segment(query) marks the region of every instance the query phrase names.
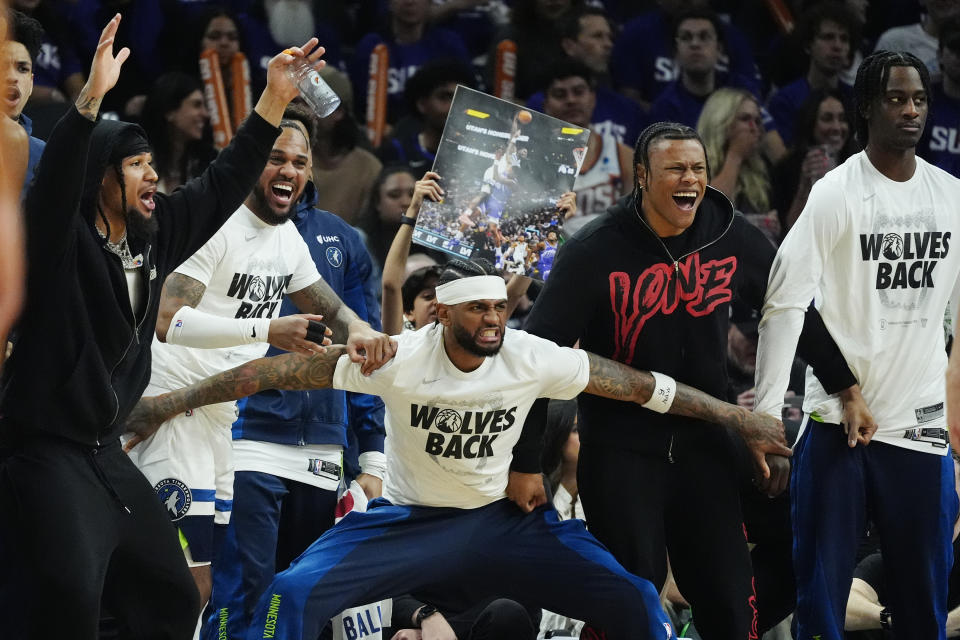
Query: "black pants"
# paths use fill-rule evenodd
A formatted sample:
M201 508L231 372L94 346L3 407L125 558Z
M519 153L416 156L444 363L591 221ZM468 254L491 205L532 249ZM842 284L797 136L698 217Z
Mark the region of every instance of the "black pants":
M673 463L664 458L642 456L631 451L583 444L581 448L578 467L578 485L590 531L632 573L652 581L659 590L663 587L667 571L667 551L678 587L692 607L697 628L704 640L745 640L756 637L757 614L752 572L741 513L736 467L729 450L687 451Z
M199 596L181 550L177 534L152 487L115 442L95 450L55 437L36 437L4 452L0 462L0 616L4 621L3 637L20 640L89 640L96 638L101 605L110 610L129 640L163 639L190 640L199 614Z

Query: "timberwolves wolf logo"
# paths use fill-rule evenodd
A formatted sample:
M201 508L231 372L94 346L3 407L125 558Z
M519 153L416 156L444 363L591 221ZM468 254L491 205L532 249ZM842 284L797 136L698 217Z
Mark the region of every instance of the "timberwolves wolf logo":
M343 261L343 255L341 249L337 247L328 247L325 252L325 257L330 265L336 268L340 267Z
M155 489L159 498L164 505L170 516L172 521L177 521L185 516L192 502L192 496L190 490L184 483L179 480L171 478L167 478L156 484Z
M443 409L437 416L435 424L440 431L447 433L452 433L459 430L462 422L460 415L455 410L449 409Z
M883 237L882 246L882 253L884 257L890 260L894 260L899 259L902 255L903 240L898 234L892 233L888 233Z

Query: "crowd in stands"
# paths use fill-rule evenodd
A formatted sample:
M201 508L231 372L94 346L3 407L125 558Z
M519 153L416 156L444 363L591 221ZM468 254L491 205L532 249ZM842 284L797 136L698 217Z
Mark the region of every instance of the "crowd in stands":
M203 172L233 137L267 82L268 63L276 52L316 36L325 49L323 77L342 100L328 118L314 118L311 143L314 207L333 213L358 231L371 258L370 279L381 296L383 330L390 335L425 327L436 320L435 287L448 254L413 243L413 229L438 223L419 213L418 185L445 178L431 172L457 85L494 93L506 66L513 80L502 98L590 130L590 140L573 191L552 210L512 216L497 227L479 219L441 230L497 267L508 280L512 327L521 328L558 251L577 229L635 191L637 178L633 149L641 132L652 123L671 120L696 129L704 143L711 184L776 247L802 214L814 183L863 148L854 128L854 80L859 63L876 49L907 50L925 62L931 77L930 113L916 154L960 179L960 3L955 0L844 0L741 2L730 0L128 0L11 0L10 6L34 20L23 40L30 69L5 68L8 114L31 133L28 183L46 137L83 89L102 27L117 10L123 14L115 44L133 51L117 85L105 98L100 117L140 123L151 142L159 192L170 194ZM394 633L402 640L423 607L437 605L460 637L523 637L579 637L584 623L548 612L530 611L510 600L434 602L452 594L425 592L394 601ZM575 401L551 401L541 465L561 518L585 518L577 487L577 409ZM881 614L885 592L876 541L866 537L847 615L851 638L889 638ZM727 343L728 401L752 408L758 318L735 308ZM792 584L788 500L776 500L757 519L770 536L753 541L755 570L767 572L763 585ZM697 639L697 616L669 578L661 598L681 634ZM760 624L768 638L788 638L794 591L766 596L779 607ZM960 638L959 589L951 591L949 630ZM790 393L804 394L799 362ZM483 634L469 635L476 620L492 621ZM796 431L799 403L785 421ZM504 66L502 42L513 43ZM12 77L32 70L32 83Z

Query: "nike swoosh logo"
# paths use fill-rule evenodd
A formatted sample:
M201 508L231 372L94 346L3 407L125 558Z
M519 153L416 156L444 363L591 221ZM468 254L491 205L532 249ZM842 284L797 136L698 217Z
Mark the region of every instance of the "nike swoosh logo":
M439 381L441 379L439 378L431 380L424 379L423 381L423 384L431 384Z
M255 232L251 234L245 234L245 239L248 241L252 240L256 238L258 234Z

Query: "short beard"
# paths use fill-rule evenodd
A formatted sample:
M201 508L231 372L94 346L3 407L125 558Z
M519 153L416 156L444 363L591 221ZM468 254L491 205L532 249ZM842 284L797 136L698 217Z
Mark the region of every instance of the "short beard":
M137 208L131 208L127 210L126 221L126 229L128 238L133 238L145 241L150 239L158 230L158 225L155 215L145 216Z
M254 188L252 192L253 199L256 210L255 213L262 213L269 218L265 220L268 224L277 225L283 224L291 218L295 211L299 198L292 201L286 214L277 214L268 204L265 192L258 188Z
M475 340L475 336L466 331L464 328L456 324L451 324L452 331L457 344L473 355L483 357L496 355L502 346L503 342L503 334L501 331L501 341L495 346L487 347L483 347L477 344Z

